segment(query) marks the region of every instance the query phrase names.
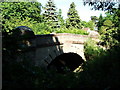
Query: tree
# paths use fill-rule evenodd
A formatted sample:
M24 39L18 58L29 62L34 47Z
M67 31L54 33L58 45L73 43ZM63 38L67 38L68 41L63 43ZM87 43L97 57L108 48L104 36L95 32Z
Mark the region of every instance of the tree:
M96 16L91 16L91 19L96 25L98 21L98 17Z
M58 21L58 17L55 4L54 4L53 0L49 0L46 5L45 8L45 12L43 14L44 21L50 26L53 28L58 28L59 26Z
M87 21L82 21L81 23L82 27L89 28L92 30L94 30L95 24L91 19L90 21L86 22Z
M58 16L58 20L60 24L60 27L64 27L65 23L64 24L64 20L62 16L62 11L63 10L59 9Z
M98 21L98 17L96 16L91 16L91 20L95 23Z
M102 10L107 11L107 17L105 17L101 22L100 20L98 24L101 35L102 33L102 37L101 40L102 38L102 43L108 48L110 48L116 46L120 46L120 5L117 1L111 2L113 1L107 2L99 2L101 1L95 2L87 2L84 0L84 5L89 4L91 6L93 6L92 9L97 10ZM112 24L113 25L108 25L108 24Z
M113 7L117 4L117 0L116 2L111 2L113 1L106 2L106 0L104 0L102 3L101 1L91 2L90 1L88 2L87 0L83 0L85 6L87 4L93 8L90 9L94 10L92 9L97 10L102 10L107 11L105 10L111 11Z
M34 22L34 21L39 23L39 22L43 21L41 19L41 14L40 16L41 10L41 4L37 2L0 2L1 4L1 8L2 6L1 10L2 10L1 14L2 18L2 30L5 31L7 30L8 32L12 30L14 27L15 29L16 24L15 26L16 22L20 21L19 22L19 23L24 21L27 20L29 21L27 22ZM13 26L10 26L11 25Z
M83 28L86 27L84 28L88 27L87 24L87 22L85 21L81 21L82 28Z
M104 26L110 27L114 26L113 25L111 20L108 20L104 21L103 25L104 23Z
M120 43L120 3L118 9L116 9L115 8L113 17L114 19L113 18L114 27L116 27L117 28L117 32L113 35L113 38L116 38Z
M94 30L95 26L95 24L91 19L87 24L90 29L93 30Z
M94 23L94 29L97 30L98 17L96 16L91 16L91 19Z
M76 9L74 8L76 7L73 1L70 5L69 12L68 10L67 16L68 14L68 19L66 21L66 27L69 28L74 27L75 28L79 28L80 29L81 28L81 24L80 24L81 22L80 18Z
M113 23L114 17L113 19L113 15L110 16L108 13L106 17L102 17L102 15L100 15L98 25L99 32L101 35L102 42L105 47L108 48L113 47L111 46L117 45L118 41L117 39L113 37L117 31L117 28L115 27L115 23Z
M101 35L102 32L100 30L102 29L100 29L103 24L104 21L103 18L102 14L100 14L97 25L98 29L98 31Z

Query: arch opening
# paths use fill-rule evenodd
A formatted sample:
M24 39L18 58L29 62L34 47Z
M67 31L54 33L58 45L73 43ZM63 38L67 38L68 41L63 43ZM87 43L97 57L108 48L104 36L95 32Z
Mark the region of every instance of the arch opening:
M81 56L76 53L64 53L60 55L55 58L47 67L48 69L52 69L58 72L59 73L63 73L71 71L73 71L81 65L84 61Z

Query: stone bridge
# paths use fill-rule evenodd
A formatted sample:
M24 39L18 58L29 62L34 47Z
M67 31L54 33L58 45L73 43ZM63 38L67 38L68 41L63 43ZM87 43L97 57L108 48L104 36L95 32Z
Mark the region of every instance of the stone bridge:
M33 62L36 66L47 67L51 62L53 60L58 56L64 53L68 53L70 52L77 53L79 55L85 60L84 51L84 43L87 39L90 36L86 35L82 35L72 34L62 33L60 34L52 34L40 35L36 35L35 38L30 41L30 43L28 43L29 48L26 53L25 51L23 55L28 56L29 59L32 59L32 64ZM97 37L93 37L91 38L95 38Z

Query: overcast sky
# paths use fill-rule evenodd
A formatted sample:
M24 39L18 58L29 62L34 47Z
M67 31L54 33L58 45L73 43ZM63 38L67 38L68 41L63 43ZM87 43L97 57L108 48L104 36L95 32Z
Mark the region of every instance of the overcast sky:
M74 2L76 6L76 10L77 10L79 15L83 22L84 21L89 21L91 16L98 16L98 18L101 13L103 16L105 15L103 11L98 11L90 10L90 8L87 4L87 6L84 6L82 1L84 0L53 0L57 8L57 10L60 9L62 9L62 15L65 20L67 17L67 13L69 9L71 3ZM45 5L46 4L48 0L38 0L44 7Z

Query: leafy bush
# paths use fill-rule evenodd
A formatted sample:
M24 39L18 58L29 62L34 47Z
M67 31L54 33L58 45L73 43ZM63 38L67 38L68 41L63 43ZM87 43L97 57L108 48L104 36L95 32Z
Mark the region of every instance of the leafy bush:
M98 57L93 60L91 60L85 63L83 67L83 71L80 75L80 77L81 77L83 81L81 81L85 87L89 87L92 88L90 87L101 88L107 89L110 88L119 88L120 82L120 71L119 73L120 63L119 59L120 57L119 53L120 51L120 47L117 47L109 50L105 53Z
M4 25L4 29L3 30L5 31L10 32L15 28L19 26L27 26L31 28L35 23L36 25L36 21L30 21L30 18L27 18L22 21L20 19L16 18L11 18L10 20L6 20L6 23L2 25Z
M32 26L33 31L36 35L45 34L49 34L53 32L52 28L46 24L44 23L37 23Z
M102 54L104 50L102 48L98 47L95 41L93 41L90 37L86 42L84 46L84 52L86 60L91 60L95 58L96 57L100 56L101 54L101 52Z
M119 42L116 38L117 29L114 28L106 30L106 32L104 32L101 36L102 41L103 45L104 46L108 49L109 49L119 43ZM115 37L114 38L114 36L115 36Z

